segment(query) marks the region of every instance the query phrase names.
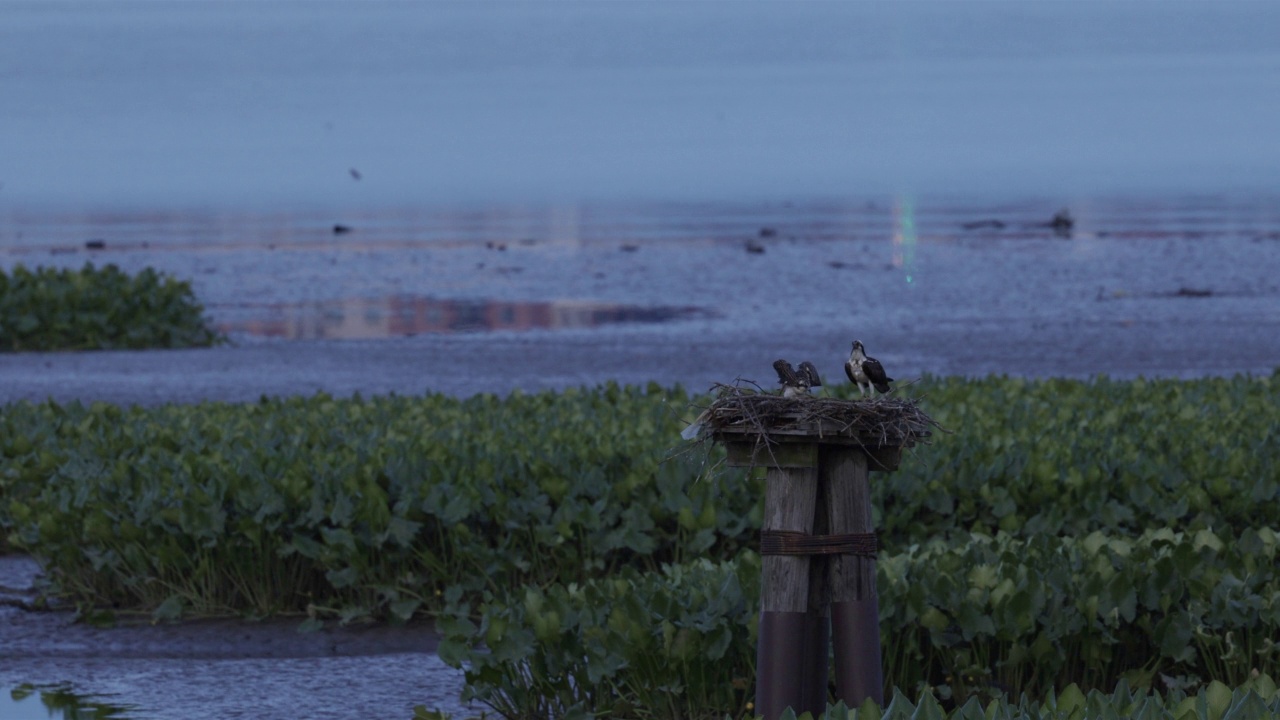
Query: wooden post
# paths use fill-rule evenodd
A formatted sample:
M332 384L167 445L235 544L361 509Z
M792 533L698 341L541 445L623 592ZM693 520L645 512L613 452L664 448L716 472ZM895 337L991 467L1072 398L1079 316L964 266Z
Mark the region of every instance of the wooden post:
M808 710L817 717L826 710L829 645L835 646L836 696L854 708L870 697L883 707L883 673L881 665L874 531L868 472L896 470L902 447L879 445L818 422L807 429L791 427L763 438L755 429L726 429L716 432L716 439L725 444L730 466L766 466L765 510L762 528L762 588L755 712L768 720L775 720L790 706L798 715ZM775 539L777 549L764 553L764 533L794 533L794 537Z
M821 631L825 641L826 629L810 616L811 558L795 555L767 555L762 558L762 590L757 661L756 712L768 720L775 720L790 706L798 713L825 710L826 649L823 642L821 708L812 707L815 692L812 680L818 669L814 634ZM769 467L766 476L764 530L812 534L817 497L818 471L811 459L817 455L815 447L813 453L803 454L793 467Z
M836 695L851 707L858 707L869 697L883 708L883 674L881 661L876 564L875 556L840 554L832 557L829 565L831 594L831 620L835 651ZM819 470L821 474L831 535L874 534L867 455L855 447L831 445L821 449Z
M808 535L813 529L818 468L768 468L766 476L766 496L762 529L798 532ZM762 610L778 612L804 612L808 611L809 558L802 556L770 555L762 558Z

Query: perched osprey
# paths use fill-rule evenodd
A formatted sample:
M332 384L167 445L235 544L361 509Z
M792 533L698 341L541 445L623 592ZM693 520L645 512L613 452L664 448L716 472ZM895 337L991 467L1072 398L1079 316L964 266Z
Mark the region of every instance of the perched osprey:
M810 361L804 361L800 363L798 371L792 367L790 363L783 359L779 359L772 364L779 377L779 382L783 389L783 397L792 397L802 394L807 394L811 387L821 386L821 381L816 367Z
M891 389L889 383L894 380L888 377L880 362L866 355L864 347L860 341L855 340L852 344L852 350L849 358L845 365L845 371L850 380L856 384L864 397L870 393L873 386L880 393L888 393Z

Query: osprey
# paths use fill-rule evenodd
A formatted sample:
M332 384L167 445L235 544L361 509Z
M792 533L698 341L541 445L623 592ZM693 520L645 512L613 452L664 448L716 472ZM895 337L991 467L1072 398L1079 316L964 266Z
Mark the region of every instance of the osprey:
M845 371L850 380L856 384L864 397L870 393L873 386L880 393L888 393L891 389L889 383L894 380L888 377L880 362L866 355L864 347L860 341L855 340L852 344L852 350L849 358L845 364Z
M778 375L780 384L783 388L782 397L792 397L802 394L807 394L810 388L821 386L821 381L816 367L810 361L804 361L800 363L798 371L792 367L790 363L783 359L774 361L773 366Z

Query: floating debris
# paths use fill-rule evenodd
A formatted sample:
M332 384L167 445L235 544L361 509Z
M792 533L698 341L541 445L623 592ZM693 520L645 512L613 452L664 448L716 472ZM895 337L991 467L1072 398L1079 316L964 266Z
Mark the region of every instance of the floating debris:
M1052 228L1057 235L1061 236L1070 237L1075 222L1068 209L1064 208L1054 215L1048 226Z
M1004 222L997 219L986 219L977 221L965 222L960 226L965 230L992 229L1003 229L1007 226Z

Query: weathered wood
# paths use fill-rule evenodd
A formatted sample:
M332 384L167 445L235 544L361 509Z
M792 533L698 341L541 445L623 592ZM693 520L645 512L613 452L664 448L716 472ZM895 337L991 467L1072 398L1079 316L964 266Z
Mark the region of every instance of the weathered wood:
M765 508L762 529L812 533L817 489L817 468L769 468L766 474L766 489ZM762 611L805 612L808 608L810 558L803 556L769 555L762 558Z
M822 476L820 483L824 493L824 506L828 513L827 520L832 534L874 533L870 487L868 479L868 459L864 453L855 448L828 446L823 448L819 472ZM876 593L876 559L845 554L833 557L830 567L831 601L836 602L863 599Z
M846 436L832 436L804 435L788 432L775 434L772 430L769 434L770 441L766 442L761 435L753 431L732 429L717 432L714 438L726 447L728 465L732 467L818 467L818 445L856 448L868 456L868 470L891 472L898 468L903 448L896 446L879 446L869 439Z
M847 425L825 418L802 419L799 413L783 415L770 419L768 431L770 436L800 436L805 438L838 441L842 439L859 438L863 442L869 444L880 444L880 438L861 434ZM719 428L717 433L759 434L759 426L744 423L740 425L732 425Z
M821 555L765 555L762 559L762 607L757 664L757 710L772 720L787 707L819 713L825 704L829 637L835 657L837 697L856 707L869 698L883 706L883 675L880 648L875 556ZM784 531L818 536L874 534L869 472L896 470L903 447L879 444L889 439L866 437L823 420L767 430L737 426L716 430L713 439L725 445L730 466L766 467L766 495L762 531Z
M818 465L818 445L814 443L777 443L766 445L762 443L758 445L753 442L725 442L728 465L734 467L814 468Z
M876 557L841 555L832 559L830 566L832 635L834 639L836 697L855 707L869 698L883 706L883 683L876 583ZM867 456L858 449L835 446L822 448L820 468L821 484L833 534L869 534L874 532Z
M808 611L824 618L829 617L829 606L832 599L829 567L832 556L822 555L810 555L810 571ZM820 468L818 472L813 526L812 534L817 536L830 534L830 529L827 492L824 487L824 473Z

